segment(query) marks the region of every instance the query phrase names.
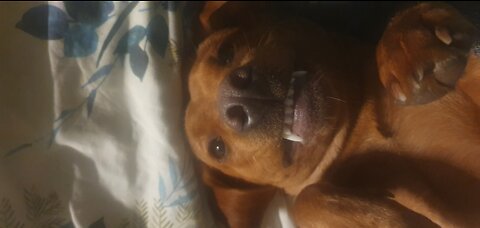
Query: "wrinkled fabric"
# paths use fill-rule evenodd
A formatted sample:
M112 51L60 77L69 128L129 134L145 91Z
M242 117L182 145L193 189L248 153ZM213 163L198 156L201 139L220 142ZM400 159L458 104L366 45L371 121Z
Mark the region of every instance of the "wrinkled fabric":
M182 33L183 3L175 2L3 2L0 7L0 227L205 227L213 227L211 217L206 208L195 172L192 157L188 151L182 127L183 115L179 51Z

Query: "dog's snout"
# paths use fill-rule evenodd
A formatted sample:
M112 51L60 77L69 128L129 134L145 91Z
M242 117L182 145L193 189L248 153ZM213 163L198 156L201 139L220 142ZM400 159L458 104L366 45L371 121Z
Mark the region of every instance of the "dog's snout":
M242 90L248 88L248 87L252 81L252 68L249 66L243 66L233 71L229 76L229 83L232 88Z

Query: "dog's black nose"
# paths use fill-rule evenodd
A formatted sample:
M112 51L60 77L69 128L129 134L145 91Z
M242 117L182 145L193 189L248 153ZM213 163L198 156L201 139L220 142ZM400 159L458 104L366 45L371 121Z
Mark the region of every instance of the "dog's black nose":
M263 115L265 117L265 113L268 109L268 104L264 103L261 101L253 99L238 97L226 97L222 99L222 103L220 108L221 116L225 123L234 130L238 132L242 132L247 131L251 129L257 124L258 124Z
M242 131L248 129L248 128L251 124L251 117L248 116L247 109L241 104L234 104L236 105L232 105L226 109L225 114L225 120L227 124L235 130L238 131Z
M247 89L250 84L252 81L253 74L251 66L243 66L233 71L229 76L229 82L230 86L234 89L242 90Z
M264 97L260 93L266 89L261 88L262 84L255 76L256 76L252 66L250 65L244 65L230 72L221 83L219 90L219 109L222 118L227 125L238 132L245 131L251 128L259 119L264 108L259 104L259 98Z

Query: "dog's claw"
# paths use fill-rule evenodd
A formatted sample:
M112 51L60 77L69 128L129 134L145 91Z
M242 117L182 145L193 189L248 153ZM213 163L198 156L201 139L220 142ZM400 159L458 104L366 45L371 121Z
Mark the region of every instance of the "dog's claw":
M405 99L407 99L405 94L401 88L399 83L392 83L391 87L391 91L392 91L394 97L399 101L403 103L407 100Z
M439 40L443 42L444 44L449 45L452 43L452 36L451 38L450 33L447 28L443 27L441 27L437 26L436 28L435 26L435 34Z

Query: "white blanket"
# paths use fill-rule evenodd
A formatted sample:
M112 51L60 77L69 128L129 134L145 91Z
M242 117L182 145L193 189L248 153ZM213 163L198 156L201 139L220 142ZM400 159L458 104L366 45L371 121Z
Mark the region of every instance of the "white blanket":
M182 127L182 94L177 51L181 44L182 3L164 2L151 3L139 2L64 3L60 2L2 2L0 8L0 227L204 227L212 227L211 218L204 205L190 154L187 150Z

